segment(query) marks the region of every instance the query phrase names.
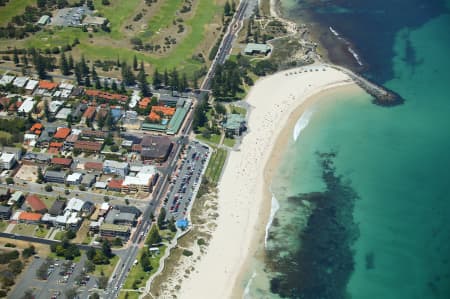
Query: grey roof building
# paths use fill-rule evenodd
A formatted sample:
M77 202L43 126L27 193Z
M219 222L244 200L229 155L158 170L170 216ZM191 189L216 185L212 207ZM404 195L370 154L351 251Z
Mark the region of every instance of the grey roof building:
M49 170L45 172L44 177L46 181L46 182L50 182L63 183L65 182L66 173L61 171L53 171Z
M133 226L135 224L136 216L134 213L122 212L120 210L116 209L111 209L113 210L109 211L105 219L105 223L120 225L131 225Z
M11 208L6 206L0 206L0 219L6 220L10 219L11 215L12 211L11 213Z
M61 215L64 213L64 209L66 205L66 201L60 200L56 200L51 207L49 211L49 214L53 216L56 216Z
M271 50L270 46L266 44L260 44L252 43L248 43L245 48L244 52L246 55L261 54L267 55Z

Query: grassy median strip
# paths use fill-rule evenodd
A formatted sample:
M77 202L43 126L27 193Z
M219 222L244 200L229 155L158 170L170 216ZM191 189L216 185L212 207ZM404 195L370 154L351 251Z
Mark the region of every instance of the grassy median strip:
M209 162L205 175L207 179L215 184L219 181L222 171L224 165L226 160L227 154L227 150L219 148L215 148L213 153Z

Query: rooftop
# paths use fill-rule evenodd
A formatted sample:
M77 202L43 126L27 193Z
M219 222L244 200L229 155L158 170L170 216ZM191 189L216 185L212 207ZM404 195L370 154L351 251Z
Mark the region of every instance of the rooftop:
M31 97L27 97L26 99L19 108L18 111L20 112L29 113L33 109L35 102L33 98Z
M40 80L42 81L39 81L39 88L43 89L52 90L58 87L58 83L48 81L44 80Z
M259 52L260 53L266 53L271 50L270 46L266 44L260 44L252 43L248 43L245 48L244 52L247 53Z
M55 157L51 159L51 164L63 165L64 166L69 166L71 165L73 160L70 158L65 158Z
M130 231L130 227L128 226L112 224L107 223L103 223L100 227L100 230L105 230L119 232L123 232L125 233Z
M37 213L23 212L19 214L19 220L32 221L38 221L42 218L42 214Z

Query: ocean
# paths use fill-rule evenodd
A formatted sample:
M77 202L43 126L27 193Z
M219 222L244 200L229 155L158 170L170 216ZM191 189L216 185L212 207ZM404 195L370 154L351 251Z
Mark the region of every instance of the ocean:
M400 94L406 100L403 105L386 108L372 104L370 96L364 93L338 93L323 99L299 119L289 144L285 150L284 158L271 185L273 211L265 243L261 247L245 282L245 298L312 298L316 299L363 298L421 298L450 298L450 132L450 58L450 1L402 0L289 1L283 0L284 14L293 20L300 19L315 26L314 33L329 50L328 57L334 62L357 70L372 80Z

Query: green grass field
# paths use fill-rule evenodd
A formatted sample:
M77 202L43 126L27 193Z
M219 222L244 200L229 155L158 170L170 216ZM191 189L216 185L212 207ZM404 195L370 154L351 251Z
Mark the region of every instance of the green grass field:
M111 25L111 38L118 38L122 36L120 30L126 20L132 18L137 6L142 0L125 0L127 1L119 0L111 0L109 5L102 5L100 0L94 0L94 5L97 10L105 17L110 21Z
M247 111L246 109L238 106L232 105L230 105L230 109L231 113L237 113L244 116L246 115Z
M231 148L234 147L235 143L236 145L236 140L233 138L225 138L223 142L223 144Z
M218 145L218 144L220 141L221 135L215 134L211 134L209 139L200 134L199 133L196 137L197 139L203 141L212 145Z
M18 225L17 223L12 231L12 233L26 236L34 236L35 231L38 225L32 224L19 223Z
M0 232L3 232L6 228L8 226L8 222L4 221L0 221Z
M137 280L141 282L137 284L137 288L145 286L146 282L150 277L152 275L156 272L159 266L160 259L163 255L167 247L165 245L160 247L160 252L158 255L150 257L150 261L152 268L152 270L148 272L144 272L139 262L137 265L132 266L131 270L128 275L123 288L126 289L132 289L133 283ZM141 255L142 257L143 250L148 250L148 247L144 246L139 252L137 256L137 260L140 261Z
M107 265L96 265L95 270L93 273L93 275L97 276L101 276L102 270L106 277L110 277L119 260L119 258L118 256L114 256L111 260L110 258L110 263Z
M123 291L123 289L119 294L119 299L138 299L140 294L140 292L127 291Z
M181 6L184 2L177 0L166 0L162 5L157 15L152 18L151 19L148 24L148 30L153 34L159 30L168 27L176 17L176 12Z
M225 163L227 155L227 151L225 149L217 148L212 155L207 168L205 175L207 177L209 181L215 183L216 185L221 175L223 167Z
M36 0L10 0L6 5L6 6L0 8L0 26L3 26L7 24L14 16L22 14L25 10L25 7L30 5L34 5L36 4Z

